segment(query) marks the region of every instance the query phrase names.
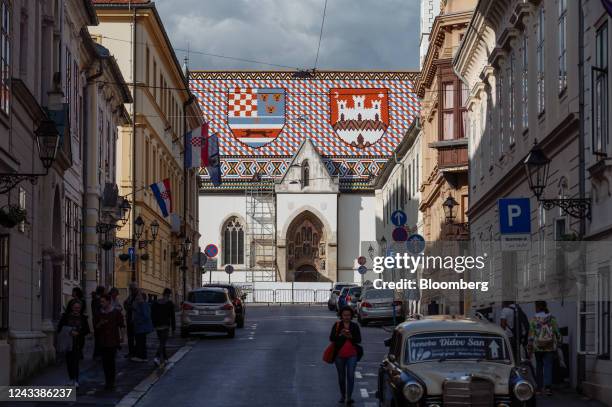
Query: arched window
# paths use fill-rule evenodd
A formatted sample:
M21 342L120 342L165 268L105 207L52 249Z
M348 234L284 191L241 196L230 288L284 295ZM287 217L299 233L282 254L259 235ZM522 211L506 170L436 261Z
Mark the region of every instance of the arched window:
M244 264L244 232L243 225L237 217L231 217L226 223L223 229L223 240L222 244L223 254L223 260L224 264Z
M302 186L304 187L309 186L310 172L309 168L309 164L307 160L305 160L302 165Z

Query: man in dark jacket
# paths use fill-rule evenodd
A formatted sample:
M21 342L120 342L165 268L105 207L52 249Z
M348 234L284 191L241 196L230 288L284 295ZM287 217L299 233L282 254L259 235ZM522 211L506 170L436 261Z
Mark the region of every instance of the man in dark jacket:
M118 349L123 341L123 336L124 320L121 312L112 306L110 295L106 294L101 296L100 301L100 311L94 315L94 320L95 334L101 349L103 369L105 375L106 389L109 390L113 388L115 384L116 371L115 358Z
M174 334L176 326L175 321L175 308L173 302L170 300L171 290L165 287L162 298L154 302L152 306L152 319L159 341L159 345L154 362L157 365L163 364L167 360L166 347L166 343L169 336L170 329L172 330L172 334Z
M136 295L138 291L138 287L135 282L131 282L129 286L129 294L128 298L124 301L125 319L126 326L127 330L128 354L125 355L125 358L131 358L135 356L135 339L133 317L133 311L132 306Z

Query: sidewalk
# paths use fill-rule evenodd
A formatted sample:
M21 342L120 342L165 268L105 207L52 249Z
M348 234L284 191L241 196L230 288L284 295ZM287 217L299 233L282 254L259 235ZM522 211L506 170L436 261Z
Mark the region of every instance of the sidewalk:
M575 392L574 390L566 388L553 388L553 396L538 396L537 401L538 407L555 407L559 406L568 407L607 407L603 403L587 398Z
M70 403L53 402L53 406L81 406L100 405L114 406L128 393L157 368L152 362L158 346L157 334L153 332L147 336L147 355L150 362L144 363L133 362L123 356L127 353L127 344L123 344L117 355L116 364L117 369L116 388L110 391L104 389L105 382L101 361L92 360L93 348L93 338L91 334L87 339L84 351L84 357L80 365L80 386L77 392L77 401ZM59 355L56 364L49 366L22 386L64 386L69 382L65 363L62 355ZM186 343L186 339L181 339L177 332L174 337L170 338L167 343L168 359ZM49 402L19 402L20 407L49 405ZM9 404L0 402L0 406L8 406Z

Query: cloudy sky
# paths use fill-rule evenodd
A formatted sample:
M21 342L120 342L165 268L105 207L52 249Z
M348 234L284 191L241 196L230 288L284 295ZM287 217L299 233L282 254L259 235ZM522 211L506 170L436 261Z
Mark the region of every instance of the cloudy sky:
M290 67L311 69L314 65L325 0L155 0L156 4L176 51L179 60L183 60L187 46L191 49L190 69L280 69L284 68L203 55L197 52L202 52L235 57ZM415 0L328 0L325 23L318 65L318 69L339 69L402 70L418 68L418 42L419 2Z

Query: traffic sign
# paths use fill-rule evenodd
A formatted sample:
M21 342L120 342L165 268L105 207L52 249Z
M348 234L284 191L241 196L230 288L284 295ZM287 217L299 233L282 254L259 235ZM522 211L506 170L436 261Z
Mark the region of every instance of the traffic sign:
M234 271L234 267L231 265L226 265L225 270L225 272L229 275L231 275Z
M399 210L395 210L391 215L391 222L396 226L403 226L407 221L407 216L404 211Z
M400 226L400 227L395 228L392 233L392 237L394 241L397 241L402 242L407 240L408 236L408 234L405 228Z
M425 240L422 235L417 234L413 234L408 237L407 242L407 249L411 254L416 255L423 253L425 249Z
M366 264L367 260L364 256L360 256L357 260L358 264L362 266Z
M359 274L364 275L367 271L367 267L363 265L361 265L357 270Z
M504 251L515 251L528 250L530 245L531 237L531 219L530 202L529 198L504 198L498 200L499 223L501 242L501 249Z
M134 247L129 247L128 250L128 254L130 262L134 262L135 260L135 251Z
M208 244L205 249L205 253L207 257L212 258L216 257L218 253L218 249L216 245L212 244Z
M217 270L218 265L217 264L217 259L214 259L208 258L204 264L203 265L203 269L214 271L212 270Z

